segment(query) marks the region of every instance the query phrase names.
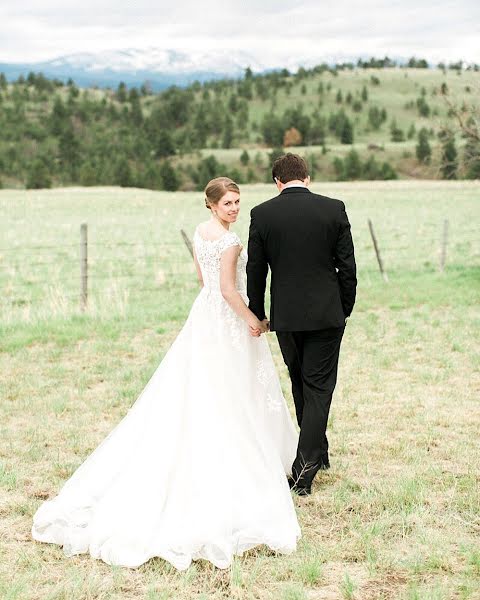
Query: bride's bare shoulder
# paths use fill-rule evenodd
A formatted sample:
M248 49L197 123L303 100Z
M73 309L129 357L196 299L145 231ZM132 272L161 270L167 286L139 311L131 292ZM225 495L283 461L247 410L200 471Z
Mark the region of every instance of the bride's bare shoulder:
M207 222L202 222L197 225L196 231L203 239L213 241L219 239L226 232L222 227L215 224L210 221L205 221Z
M201 222L197 224L196 229L199 233L206 229L206 228L209 224L209 222L207 221L203 222Z

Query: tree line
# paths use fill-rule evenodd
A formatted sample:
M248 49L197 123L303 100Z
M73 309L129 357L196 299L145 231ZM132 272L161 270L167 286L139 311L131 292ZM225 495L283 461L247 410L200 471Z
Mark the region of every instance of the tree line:
M432 162L432 141L441 144L441 176L450 178L459 176L459 167L463 160L469 165L463 169L462 176L478 177L478 143L463 130L442 128L439 132L425 126L416 131L415 120L434 116L424 87L417 97L408 101L404 109L412 110L412 122L407 131L398 126L395 117L390 118L390 108L371 101L371 91L382 84L378 75L371 75L369 81L353 92L335 86L335 78L345 69L380 69L394 67L396 62L386 59L361 61L354 65L346 63L332 67L325 64L291 73L287 69L256 75L248 68L242 78L211 81L203 84L196 82L185 88L173 87L154 95L147 85L129 88L121 82L115 90L79 89L71 79L66 83L34 73L9 84L0 73L0 183L8 178L31 188L62 184L134 186L170 190L192 187L202 188L208 175L227 167L213 155L205 157L205 149L250 148L231 169L241 182L263 181L268 175L268 167L258 152L250 160L251 148L280 148L319 146L322 152L311 160L312 164L328 154L330 144L354 145L360 125L359 116L363 115L362 134L382 131L389 124L391 142L416 139L416 159L425 166ZM331 157L330 163L336 178L395 178L395 166L372 158L362 161L354 149L343 158ZM411 59L407 65L412 68L429 68L428 63L422 59ZM462 160L456 144L459 135L467 138ZM437 93L447 99L449 91L444 81ZM451 104L448 115L453 121L457 118ZM456 64L438 68L458 69ZM287 101L295 91L295 100ZM308 94L309 102L300 99ZM328 80L320 76L329 73ZM479 71L475 64L470 70Z

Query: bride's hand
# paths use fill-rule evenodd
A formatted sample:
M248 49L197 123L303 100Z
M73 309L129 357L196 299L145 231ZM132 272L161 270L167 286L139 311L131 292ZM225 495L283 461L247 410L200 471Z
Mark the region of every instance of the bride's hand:
M254 315L252 314L251 318L249 319L247 323L249 327L250 334L254 337L259 337L264 331L263 325L261 321Z

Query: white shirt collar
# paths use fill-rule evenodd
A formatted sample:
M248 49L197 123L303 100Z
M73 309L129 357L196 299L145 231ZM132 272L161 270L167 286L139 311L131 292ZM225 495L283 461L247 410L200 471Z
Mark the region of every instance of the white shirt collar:
M302 183L298 183L288 184L288 183L282 188L285 189L289 188L291 187L295 187L306 188L308 187L304 184Z

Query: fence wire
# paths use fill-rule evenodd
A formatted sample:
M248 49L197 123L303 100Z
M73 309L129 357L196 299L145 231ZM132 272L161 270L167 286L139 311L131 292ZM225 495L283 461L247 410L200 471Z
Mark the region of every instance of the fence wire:
M183 288L187 285L195 286L197 278L193 262L186 245L179 235L180 240L165 242L155 240L131 241L121 241L94 239L88 241L88 294L95 297L112 294L112 287L118 283L118 292L139 293L159 293L165 286ZM81 295L80 242L54 245L46 244L15 245L0 248L0 304L21 307L27 304L33 305L44 302L53 295L57 301L78 302ZM427 232L395 228L387 233L376 227L377 244L386 273L391 273L401 270L415 271L440 270L441 253L446 251L446 265L480 266L480 228L473 227L460 230L449 227L447 240L442 239L442 226L440 222L436 230L429 224ZM363 273L369 276L379 271L373 243L366 228L356 233L355 240L359 278Z

